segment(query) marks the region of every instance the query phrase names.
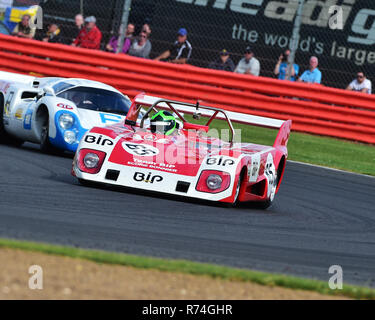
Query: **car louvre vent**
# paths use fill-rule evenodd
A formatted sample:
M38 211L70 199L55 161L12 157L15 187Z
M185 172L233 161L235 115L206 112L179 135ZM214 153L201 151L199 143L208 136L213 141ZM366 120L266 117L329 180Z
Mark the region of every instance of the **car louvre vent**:
M117 181L118 177L119 177L120 171L114 170L108 170L106 174L106 175L105 179L115 181Z
M187 193L190 186L190 183L182 181L179 181L177 182L176 191L179 192Z

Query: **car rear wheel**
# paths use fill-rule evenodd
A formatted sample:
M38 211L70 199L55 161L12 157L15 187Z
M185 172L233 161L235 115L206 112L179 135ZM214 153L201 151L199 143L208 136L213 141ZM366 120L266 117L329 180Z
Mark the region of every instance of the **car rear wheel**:
M278 169L275 174L274 182L267 187L271 188L271 192L269 197L266 201L257 203L257 207L261 209L266 209L270 207L273 203L275 198L277 186L279 180Z

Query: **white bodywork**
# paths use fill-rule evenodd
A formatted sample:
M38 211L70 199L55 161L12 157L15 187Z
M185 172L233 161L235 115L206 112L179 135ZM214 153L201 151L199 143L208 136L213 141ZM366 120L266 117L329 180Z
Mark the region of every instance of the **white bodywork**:
M55 114L60 111L65 110L76 115L80 121L82 130L88 130L95 126L103 126L123 121L126 117L113 114L94 111L83 109L79 109L72 101L60 98L50 93L55 85L63 82L73 85L69 89L76 87L85 87L101 89L124 95L113 87L98 82L82 79L50 78L39 78L0 71L0 95L3 105L3 120L4 128L7 134L20 140L35 143L40 143L41 139L41 131L44 119L40 118L46 115L41 112L41 107L48 111L49 123L49 137L53 140L56 136Z

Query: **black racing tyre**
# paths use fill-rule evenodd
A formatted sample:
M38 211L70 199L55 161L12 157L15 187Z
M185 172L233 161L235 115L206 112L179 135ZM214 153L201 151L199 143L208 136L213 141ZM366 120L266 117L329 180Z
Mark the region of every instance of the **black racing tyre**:
M7 134L6 133L3 120L4 107L3 103L3 99L1 97L0 100L0 142L3 142L4 139Z
M269 198L268 200L261 202L257 202L256 205L257 208L265 210L266 209L270 207L273 203L275 198L277 186L278 186L280 174L279 175L279 170L276 170L275 175L276 175L273 187L273 189L271 192L270 200Z
M244 173L241 173L236 187L236 191L235 198L233 204L233 206L237 206L240 203L238 199L239 195L242 182L244 178Z
M59 154L61 151L53 146L50 142L49 137L49 126L48 121L47 119L47 124L43 125L41 132L40 150L44 153L49 154Z
M255 204L256 208L264 210L268 209L272 204L274 202L270 200L266 200L268 201L258 202Z
M230 208L232 208L238 206L240 202L238 199L239 194L240 192L240 188L245 175L245 171L242 171L240 175L240 177L236 186L236 191L235 198L233 203L227 203L223 206Z

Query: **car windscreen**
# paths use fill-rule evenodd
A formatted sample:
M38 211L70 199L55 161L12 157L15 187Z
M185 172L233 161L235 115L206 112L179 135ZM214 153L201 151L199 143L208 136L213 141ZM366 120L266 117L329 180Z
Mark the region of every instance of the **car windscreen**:
M69 89L58 94L57 97L63 98L71 101L76 104L78 108L91 110L96 111L112 113L123 115L127 114L131 105L131 101L122 95L118 93L107 90L95 88L85 87L74 87L76 88Z

